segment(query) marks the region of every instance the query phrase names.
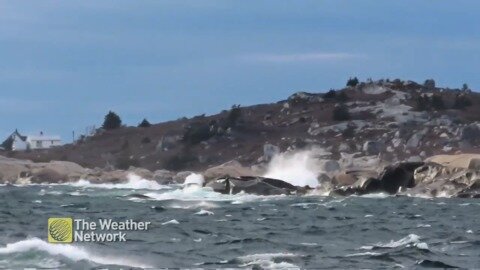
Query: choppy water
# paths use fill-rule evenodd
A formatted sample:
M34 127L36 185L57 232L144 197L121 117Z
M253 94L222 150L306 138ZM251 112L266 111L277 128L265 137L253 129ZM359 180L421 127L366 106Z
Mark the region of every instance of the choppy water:
M225 268L239 267L252 268L413 268L453 266L469 268L480 268L480 202L476 200L456 199L432 199L378 196L337 198L316 196L290 197L267 197L247 195L221 195L206 190L184 191L178 186L161 186L153 182L141 180L123 185L93 185L83 182L74 185L0 186L0 268L18 268L31 267L54 268L136 267ZM127 243L78 243L63 245L47 243L47 218L53 216L69 216L94 220L99 218L128 219L152 222L153 226L148 232L129 233Z

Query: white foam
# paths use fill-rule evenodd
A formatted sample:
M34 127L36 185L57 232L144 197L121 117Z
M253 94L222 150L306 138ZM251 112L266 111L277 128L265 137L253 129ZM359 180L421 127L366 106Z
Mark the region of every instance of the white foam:
M356 195L352 195L352 197L356 197L356 196L364 198L379 199L387 198L392 196L392 195L385 193L367 193L369 194L359 195L361 196Z
M177 225L175 224L179 224L179 222L177 220L173 219L171 220L163 223L160 225L165 225L174 224Z
M355 253L346 255L346 257L350 257L365 256L377 256L382 254L383 253L371 252L363 252L359 253Z
M153 190L170 189L171 187L159 184L155 181L144 179L137 175L133 174L128 174L128 181L123 183L92 183L87 180L80 180L77 182L66 184L68 185L76 187L92 188L115 189L142 189Z
M388 243L378 243L372 246L363 246L359 249L371 250L375 247L388 248L395 248L403 246L412 246L416 247L420 249L428 249L428 245L424 242L420 242L420 236L419 236L415 234L409 234L409 235L397 241L392 240Z
M202 209L200 211L195 213L195 215L206 216L214 215L214 213L213 212Z
M274 156L268 165L266 174L263 177L278 179L285 181L293 185L303 187L308 185L313 188L317 187L319 185L317 177L319 171L318 162L315 162L313 151L299 151L301 152L289 153L282 153Z
M210 188L203 187L205 188L185 189L176 189L171 191L163 192L151 192L144 194L152 199L160 201L169 200L192 201L219 201L217 202L235 201L241 203L251 201L269 199L281 198L285 198L285 196L266 196L256 195L250 194L240 193L233 195L222 194L214 191Z
M201 187L202 187L204 182L205 182L203 175L194 173L192 173L186 177L184 182L184 186L195 185Z
M37 250L46 252L52 255L60 255L74 261L87 260L98 264L111 265L119 265L132 267L151 268L152 266L130 260L131 259L105 256L100 256L95 252L89 252L85 249L71 244L66 245L62 244L50 244L38 238L29 239L7 244L5 247L0 247L0 254L11 254L25 252L32 250Z
M293 258L299 256L291 253L264 253L262 254L255 254L238 257L238 261L239 260L245 263L239 267L245 267L255 265L257 265L264 269L301 269L298 266L287 262L274 262L274 260L278 261L279 259L284 258Z

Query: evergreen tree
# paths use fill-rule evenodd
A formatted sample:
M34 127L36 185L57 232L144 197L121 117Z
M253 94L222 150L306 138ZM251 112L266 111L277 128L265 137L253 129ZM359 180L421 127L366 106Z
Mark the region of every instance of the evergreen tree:
M350 79L347 81L347 86L351 87L355 87L359 82L358 78L356 77L352 78L348 78Z
M147 128L151 126L150 122L145 118L144 118L142 122L138 125L138 127Z
M242 111L240 105L233 105L227 116L226 123L228 128L229 127L236 127L238 123L238 122L242 115Z
M111 111L109 111L109 112L105 117L104 122L102 126L103 129L108 130L116 129L121 127L122 122L120 118L115 112Z

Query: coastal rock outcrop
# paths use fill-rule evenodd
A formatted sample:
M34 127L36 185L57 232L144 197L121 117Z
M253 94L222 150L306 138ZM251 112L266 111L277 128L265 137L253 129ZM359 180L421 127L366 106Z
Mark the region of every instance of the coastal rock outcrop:
M467 168L443 166L436 163L428 163L415 170L414 175L415 187L408 191L409 194L423 194L436 197L438 196L447 197L480 197L480 170L469 169Z
M233 160L226 163L208 169L204 172L204 176L207 181L210 180L225 177L238 177L249 176L254 175L254 172L249 168L242 166L238 161L234 160Z
M480 154L460 154L456 155L437 155L429 158L425 160L428 162L433 162L447 167L454 168L458 168L471 169L480 170Z
M281 180L261 177L240 177L236 178L232 177L228 177L222 178L207 183L206 187L211 187L214 191L225 194L236 194L242 192L250 194L263 195L281 195L304 194L309 188L298 187Z
M0 181L4 182L13 183L20 179L21 179L23 183L42 183L47 182L49 183L54 182L56 183L61 182L74 181L80 179L81 177L86 171L83 167L75 163L66 161L53 161L46 163L37 163L27 160L23 160L4 157L0 157Z

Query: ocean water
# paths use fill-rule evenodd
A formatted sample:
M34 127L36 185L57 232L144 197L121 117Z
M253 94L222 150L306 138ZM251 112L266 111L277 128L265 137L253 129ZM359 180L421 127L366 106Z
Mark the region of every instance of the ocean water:
M97 268L240 268L253 269L284 268L288 269L305 268L421 268L453 266L467 268L480 268L480 201L471 199L394 197L379 194L362 197L285 196L221 195L205 189L183 190L180 185L163 186L147 180L135 179L128 183L116 185L111 184L97 185L84 181L68 185L0 186L0 268L70 268L74 269ZM47 218L64 216L94 220L108 218L120 221L128 219L153 222L149 231L128 232L127 242L95 243L51 244L47 242Z

